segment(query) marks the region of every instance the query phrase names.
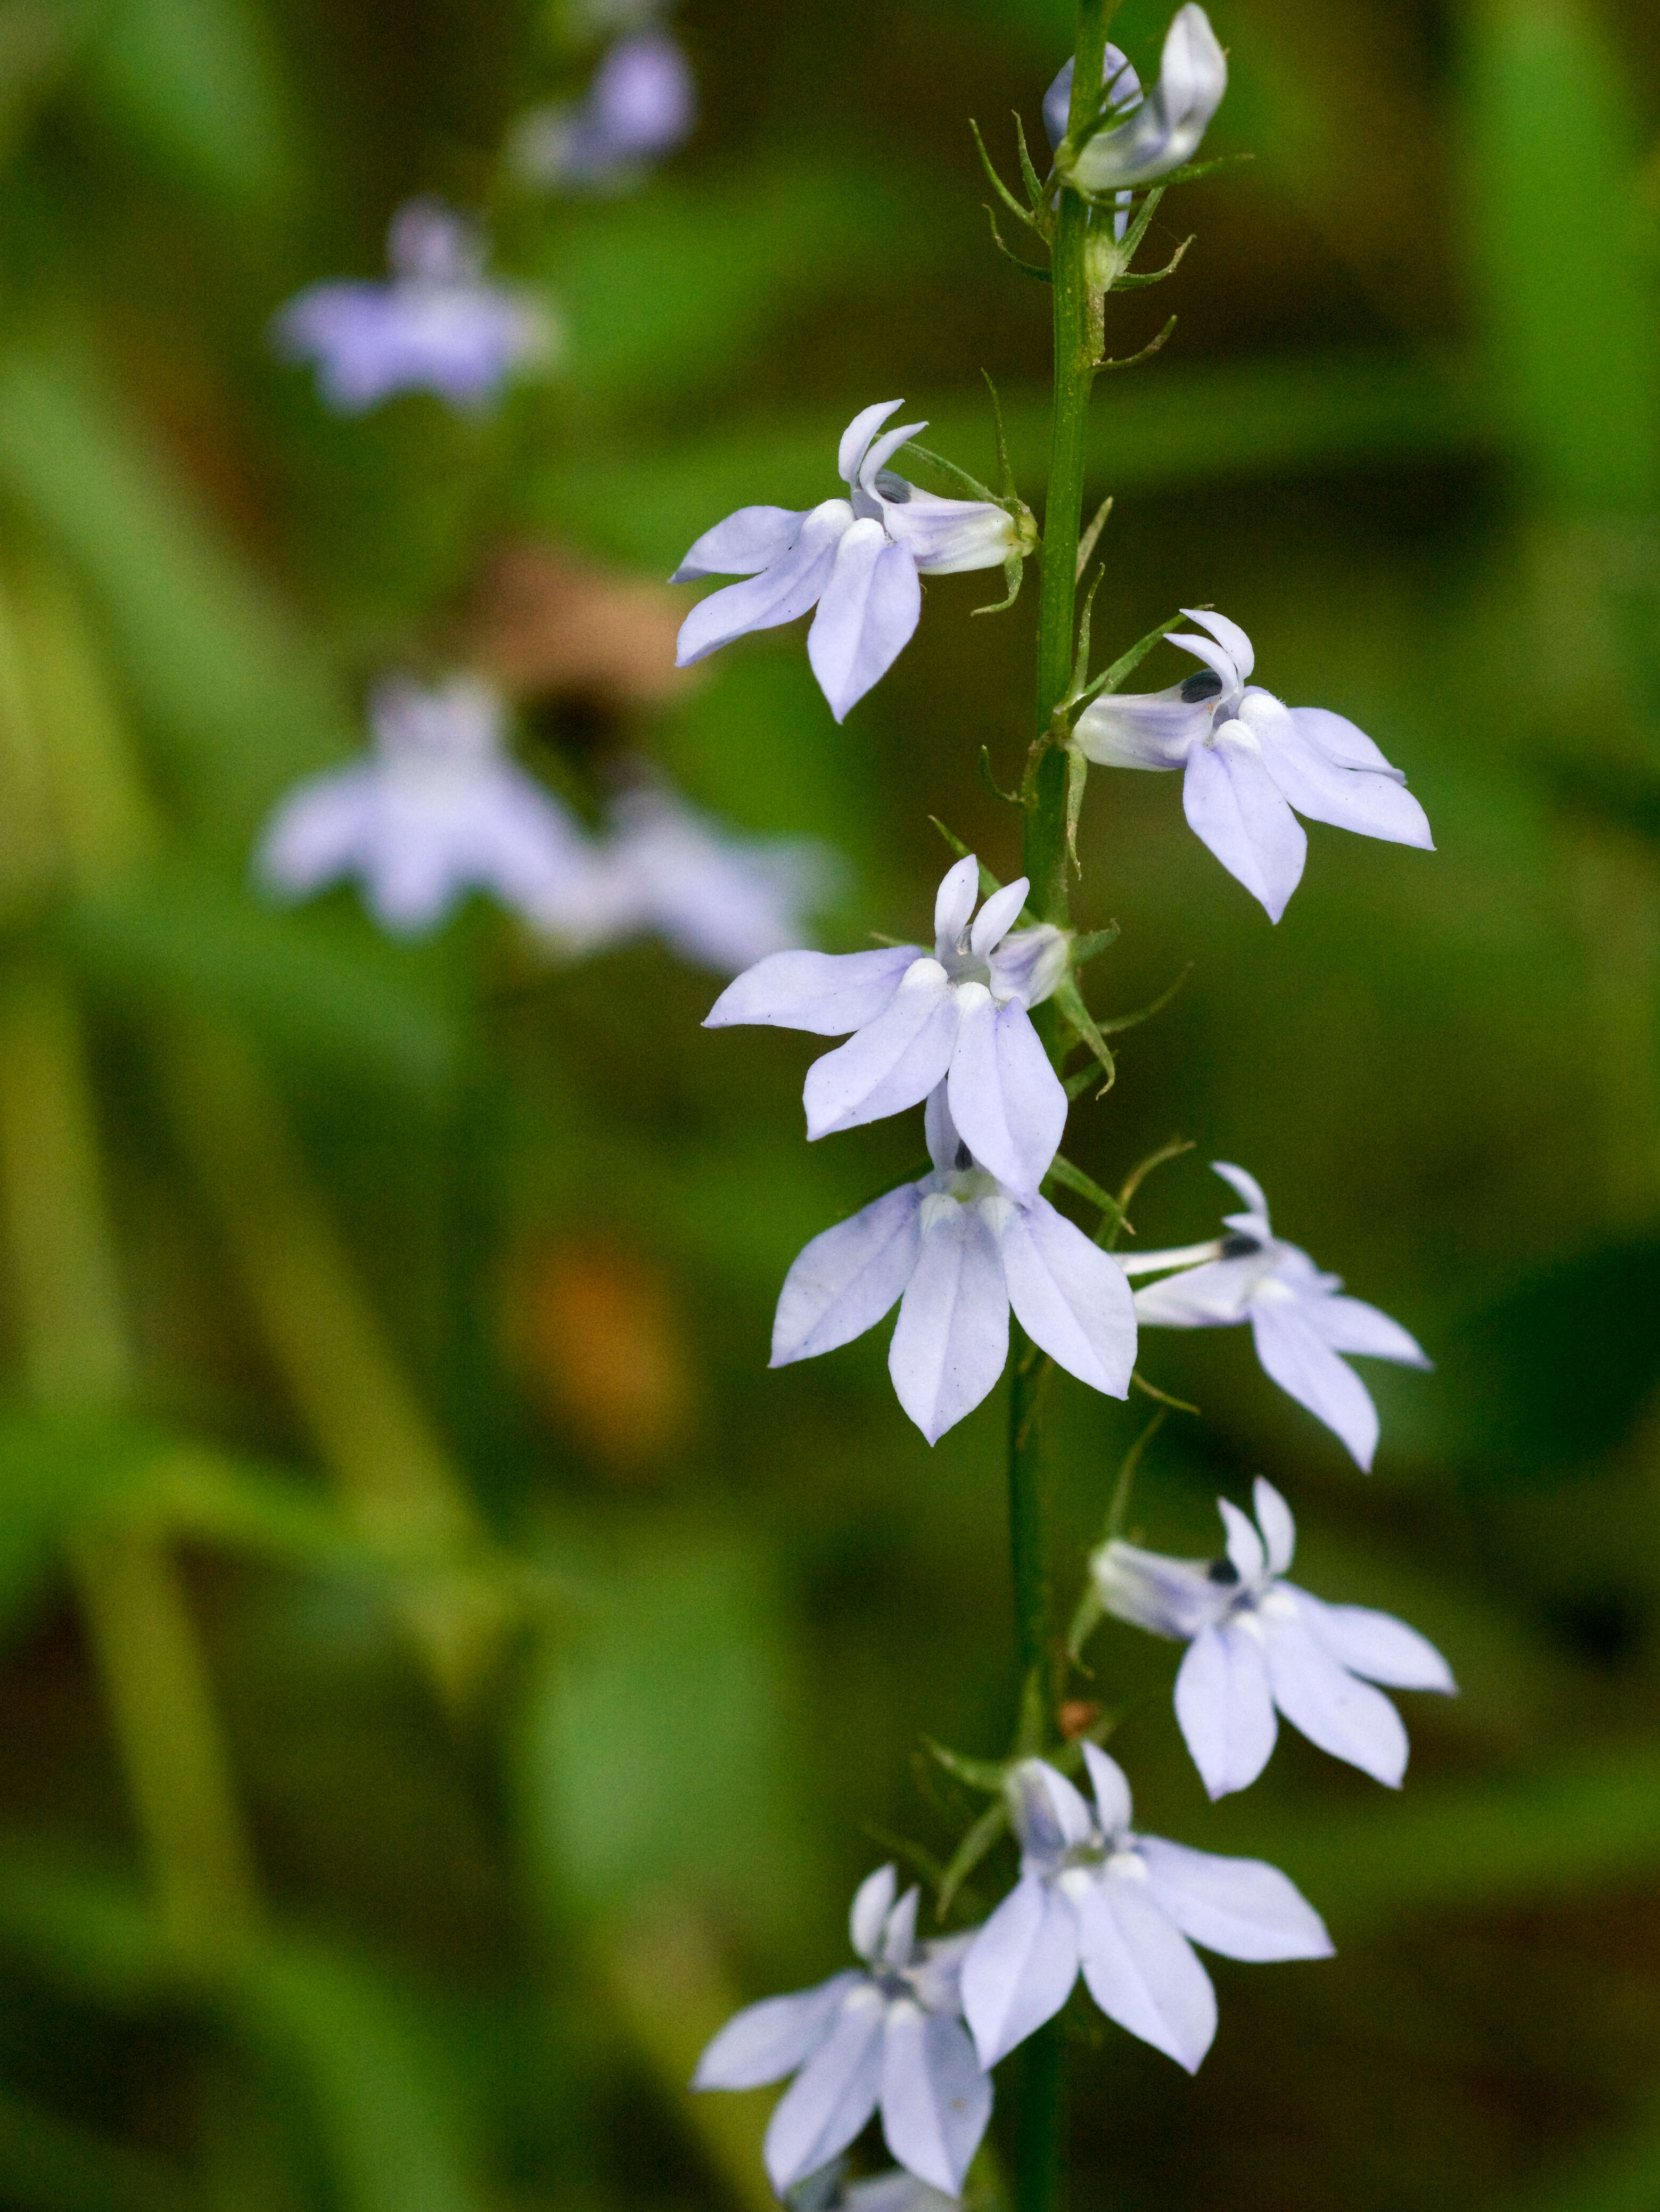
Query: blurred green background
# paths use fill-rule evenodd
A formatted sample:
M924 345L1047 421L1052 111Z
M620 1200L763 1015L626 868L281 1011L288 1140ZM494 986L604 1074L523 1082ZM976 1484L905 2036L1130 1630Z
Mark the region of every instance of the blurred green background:
M558 302L566 368L480 423L414 397L341 423L266 347L271 312L304 283L378 270L387 216L417 190L483 205L512 118L583 83L601 42L569 11L494 0L3 0L0 17L0 2201L32 2212L400 2212L761 2206L764 2096L691 2101L680 2085L727 2009L840 1966L847 1896L897 1836L943 1856L977 1805L916 1760L923 1732L982 1756L1001 1748L1014 1705L997 1401L929 1452L891 1401L880 1338L778 1376L763 1370L772 1299L798 1246L914 1166L909 1122L801 1143L800 1037L698 1030L715 984L646 946L551 972L482 903L417 947L389 945L346 891L277 915L246 888L249 843L279 793L356 745L362 684L389 661L474 659L515 690L527 758L586 806L634 753L741 826L831 838L851 864L829 944L921 927L943 859L931 811L1012 874L1018 827L976 774L980 745L1010 780L1026 742L1035 598L978 623L984 578L943 579L895 673L838 730L790 632L749 641L677 687L666 574L692 537L738 504L824 497L836 434L858 406L901 392L954 459L990 465L982 368L1001 385L1022 489L1042 506L1048 298L992 251L965 118L1007 160L1070 39L1063 0L688 0L678 23L702 86L696 138L632 197L498 204L499 264ZM1435 858L1314 829L1306 880L1277 931L1186 831L1173 779L1097 775L1085 811L1080 919L1124 931L1090 975L1098 1012L1137 1007L1195 963L1168 1012L1125 1039L1115 1092L1075 1115L1068 1152L1107 1183L1174 1133L1197 1147L1147 1184L1135 1220L1154 1244L1212 1233L1221 1156L1262 1178L1282 1231L1420 1335L1437 1374L1370 1369L1385 1438L1371 1479L1257 1372L1243 1332L1150 1339L1146 1372L1205 1409L1157 1438L1134 1516L1160 1549L1212 1548L1214 1495L1267 1471L1298 1510L1310 1585L1402 1612L1449 1653L1464 1694L1411 1703L1414 1765L1399 1799L1289 1736L1256 1789L1210 1809L1173 1726L1171 1648L1112 1630L1090 1652L1146 1828L1282 1863L1328 1917L1334 1963L1216 1970L1223 2027L1199 2079L1079 2014L1073 2199L1078 2206L1646 2209L1660 2193L1660 18L1636 0L1216 0L1234 81L1208 147L1253 157L1166 200L1154 237L1198 239L1170 287L1112 304L1111 352L1181 317L1165 355L1098 391L1092 490L1116 493L1096 636L1116 651L1183 601L1214 602L1250 629L1269 688L1351 715L1407 770L1438 832ZM1078 1563L1140 1416L1059 1378L1050 1425ZM1114 35L1150 63L1165 8L1126 0Z

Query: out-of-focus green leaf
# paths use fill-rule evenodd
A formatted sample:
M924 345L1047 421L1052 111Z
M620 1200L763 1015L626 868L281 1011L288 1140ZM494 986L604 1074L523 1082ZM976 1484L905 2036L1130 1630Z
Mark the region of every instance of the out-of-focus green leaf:
M1091 416L1090 492L1161 490L1189 483L1319 465L1382 463L1409 457L1439 460L1490 451L1495 433L1475 364L1468 360L1359 356L1165 368L1158 378L1117 386ZM844 424L839 413L734 428L660 450L636 445L617 452L601 441L549 462L530 495L539 511L615 553L669 565L696 535L736 506L759 501L806 507L833 490L836 442ZM983 473L994 455L990 412L982 392L915 401L929 419L929 444ZM1041 483L1047 460L1049 399L1027 389L1002 394L1010 453L1017 479L1028 492Z
M701 191L664 179L649 196L592 210L581 226L562 238L550 274L570 328L570 375L586 392L611 406L648 398L657 407L712 376L727 377L768 327L838 286L867 279L871 240L880 237L885 266L927 254L933 241L902 181L872 164L859 168L820 153L741 175Z
M266 587L169 471L90 368L40 350L0 360L0 500L15 504L68 559L111 629L121 678L139 710L170 794L204 834L240 853L276 793L299 772L319 766L354 744L356 734L337 685Z
M8 0L0 9L0 160L11 155L37 105L56 85L96 15L95 0Z
M261 14L250 0L108 0L87 58L87 90L98 109L139 142L161 164L219 204L271 217L289 209L298 198L305 168L296 145L292 101Z
M1660 307L1638 246L1637 173L1641 143L1626 74L1617 66L1595 11L1578 0L1482 0L1468 10L1468 82L1478 273L1489 306L1493 370L1511 403L1515 427L1541 484L1556 501L1592 514L1649 514L1660 501Z
M1324 1820L1217 1808L1207 1848L1250 1849L1286 1869L1328 1917L1336 1942L1422 1911L1464 1906L1489 1912L1651 1876L1660 1865L1660 1753L1625 1743L1586 1753L1548 1770L1450 1786L1368 1804L1363 1814Z
M0 1419L0 1632L10 1626L47 1571L67 1528L82 1515L93 1511L141 1475L158 1449L158 1432L139 1423L114 1418L31 1412L13 1413Z
M1438 1343L1437 1448L1469 1474L1502 1480L1578 1472L1621 1442L1660 1380L1660 1336L1651 1323L1660 1309L1660 1240L1648 1239L1601 1248L1555 1263L1486 1306Z
M28 2208L30 2212L193 2212L201 2197L187 2177L150 2153L103 2140L70 2124L38 2102L0 2090L0 2191L9 2203Z
M333 916L281 915L260 905L249 892L203 870L174 867L129 880L104 896L80 900L65 910L62 923L68 948L94 981L118 993L124 1006L137 993L232 1012L263 1038L300 1057L435 1098L454 1075L459 1040L443 1008L411 982L400 951L363 927L338 927Z
M422 2035L414 2014L387 1986L341 1958L289 1939L259 1945L248 1954L227 1992L229 2013L237 2027L298 2080L324 2143L343 2212L474 2212L479 2198L465 2166L456 2095L436 2047Z
M763 1568L752 1553L696 1531L642 1539L599 1577L593 1619L578 1641L545 1648L527 1711L522 1771L526 1813L548 1894L571 1897L589 1912L614 1913L641 1898L690 1892L718 1899L769 1934L783 1928L816 1869L792 1778L801 1770L787 1723L787 1665Z

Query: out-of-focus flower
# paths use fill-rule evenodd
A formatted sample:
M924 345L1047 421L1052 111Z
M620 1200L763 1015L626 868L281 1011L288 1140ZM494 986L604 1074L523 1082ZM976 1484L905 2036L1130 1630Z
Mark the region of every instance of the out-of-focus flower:
M431 689L404 678L377 685L368 706L374 746L368 757L303 781L278 807L261 839L256 869L269 888L290 897L304 896L344 876L358 877L372 914L390 932L411 935L437 925L467 889L485 889L541 928L576 946L591 941L607 909L604 871L576 822L555 799L505 755L501 702L487 684L459 675Z
M661 30L649 29L620 40L605 52L583 100L539 106L522 118L511 135L509 161L531 182L550 186L620 189L642 179L650 163L677 149L690 135L696 121L696 87L690 65L677 40Z
M958 1976L967 1936L918 1944L915 1932L919 1893L914 1887L895 1902L896 1871L889 1864L866 1880L854 1898L850 1917L852 1947L865 1964L805 1991L752 2005L730 2021L703 2052L692 2082L695 2089L746 2089L796 2075L769 2124L764 2155L769 2179L780 2195L835 2159L879 2109L889 2151L911 2174L952 2196L957 2194L989 2118L993 2090L962 2021Z
M852 495L801 512L763 506L742 508L696 539L671 580L676 583L733 574L748 580L711 593L690 611L680 631L678 659L682 667L700 660L740 635L789 623L817 606L807 643L809 661L838 722L887 671L914 633L921 615L921 577L994 568L1031 550L1036 532L1024 509L1018 518L994 501L950 499L923 492L891 471L888 462L926 424L913 423L875 435L902 401L866 407L850 423L839 445L838 470Z
M1186 1267L1135 1294L1137 1317L1146 1326L1181 1328L1222 1327L1250 1322L1258 1358L1267 1374L1339 1436L1362 1469L1370 1472L1378 1437L1379 1422L1370 1393L1340 1354L1370 1356L1428 1370L1432 1364L1408 1330L1377 1308L1342 1293L1342 1278L1320 1271L1305 1252L1274 1236L1262 1187L1243 1169L1218 1161L1212 1166L1246 1201L1247 1211L1223 1218L1231 1235L1213 1243L1177 1250L1119 1255L1119 1264L1131 1275Z
M1257 1526L1225 1498L1218 1501L1226 1533L1225 1556L1208 1562L1170 1559L1115 1540L1102 1547L1091 1563L1097 1593L1105 1610L1157 1634L1191 1640L1175 1684L1176 1711L1184 1738L1212 1799L1246 1787L1262 1771L1277 1740L1276 1707L1309 1741L1395 1788L1401 1784L1409 1753L1406 1731L1395 1706L1371 1683L1452 1693L1456 1687L1444 1659L1424 1637L1389 1615L1362 1607L1329 1605L1282 1579L1295 1551L1295 1522L1284 1498L1261 1478L1253 1490Z
M991 895L973 920L980 878L973 855L958 861L942 879L936 901L934 953L912 945L840 956L806 951L777 952L737 978L718 999L704 1025L769 1024L830 1036L852 1032L849 1042L813 1063L803 1090L810 1138L814 1139L903 1111L946 1084L952 1119L978 1164L1023 1198L1034 1195L1055 1153L1065 1123L1067 1096L1031 1024L1028 1009L1049 996L1065 974L1067 951L1063 933L1044 925L1010 933L1030 886L1024 877Z
M931 1443L990 1394L1007 1359L1010 1306L1031 1340L1079 1379L1110 1395L1126 1396L1135 1356L1134 1311L1125 1279L1110 1256L1041 1197L1018 1198L978 1164L955 1129L943 1085L929 1098L925 1123L933 1172L886 1194L807 1245L790 1268L777 1304L770 1364L775 1367L836 1349L879 1323L897 1299L901 1309L890 1349L889 1369L901 1405Z
M1127 119L1096 129L1074 147L1065 134L1071 83L1058 100L1059 78L1045 100L1045 120L1053 140L1060 125L1057 165L1065 180L1083 194L1096 196L1153 181L1190 161L1226 89L1226 58L1202 8L1191 0L1175 15L1165 38L1158 81L1147 98L1140 99L1140 84L1133 79L1134 98L1120 97L1119 81L1110 70L1106 77L1109 115L1128 114Z
M705 815L660 785L646 785L623 794L611 807L611 836L603 851L612 902L611 930L619 935L654 931L690 963L731 975L802 940L806 914L824 894L835 873L835 856L817 840L747 838Z
M1098 764L1155 770L1184 768L1183 806L1191 829L1277 921L1301 878L1307 841L1296 814L1383 840L1434 849L1424 811L1372 740L1346 719L1324 708L1292 708L1247 680L1255 666L1252 643L1239 626L1216 613L1184 609L1211 636L1173 633L1170 641L1204 660L1207 669L1158 694L1104 694L1085 708L1074 728L1073 741L1087 759Z
M1214 1856L1130 1831L1131 1796L1122 1770L1104 1752L1086 1741L1083 1747L1095 1801L1092 1808L1066 1778L1041 1759L1024 1760L1008 1781L1011 1815L1023 1849L1019 1881L975 1936L961 1972L964 2008L982 2064L988 2068L1061 2009L1080 1972L1100 2009L1120 2025L1195 2072L1213 2042L1218 2019L1214 1990L1191 1944L1254 1962L1329 1956L1333 1949L1323 1922L1287 1877L1263 1862Z
M484 276L484 240L475 225L435 200L423 198L406 203L393 217L388 238L389 280L327 282L307 289L279 311L272 324L273 343L287 358L315 362L322 398L341 413L361 413L396 392L429 389L458 408L474 410L491 400L515 369L551 361L557 350L557 325L546 306L526 293Z

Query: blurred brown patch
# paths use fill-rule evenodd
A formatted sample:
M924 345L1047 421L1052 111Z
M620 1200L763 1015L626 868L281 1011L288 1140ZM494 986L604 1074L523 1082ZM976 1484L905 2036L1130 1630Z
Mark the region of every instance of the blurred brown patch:
M692 1364L671 1285L653 1262L616 1240L599 1235L580 1241L552 1240L533 1246L515 1270L509 1288L505 1328L514 1362L534 1404L615 1474L635 1481L658 1479L664 1461L683 1445L693 1424L696 1389Z
M547 544L516 542L501 548L489 563L462 617L459 646L463 656L513 692L532 696L569 694L613 708L650 704L675 696L694 679L675 667L675 639L686 609L681 594L639 577L593 567Z
M1100 1718L1103 1709L1099 1703L1079 1699L1063 1701L1056 1709L1056 1722L1062 1736L1069 1741L1084 1737Z

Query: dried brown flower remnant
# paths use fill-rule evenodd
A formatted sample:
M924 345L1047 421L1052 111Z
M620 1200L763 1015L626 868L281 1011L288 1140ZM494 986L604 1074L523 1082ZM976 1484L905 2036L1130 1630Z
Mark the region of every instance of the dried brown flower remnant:
M693 679L675 668L675 639L684 611L678 594L638 576L595 567L558 548L518 541L501 547L485 569L462 618L459 643L462 656L509 691L525 696L575 695L617 709L650 704L682 692Z

